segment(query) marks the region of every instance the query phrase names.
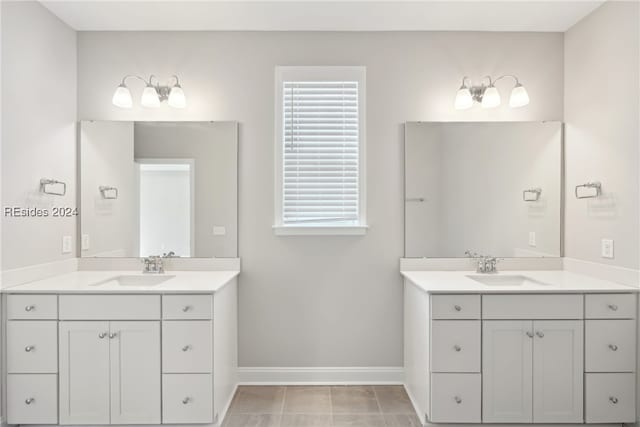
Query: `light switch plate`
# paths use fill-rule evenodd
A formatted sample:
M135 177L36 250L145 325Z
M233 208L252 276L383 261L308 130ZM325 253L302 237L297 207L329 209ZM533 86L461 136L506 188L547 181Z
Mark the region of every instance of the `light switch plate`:
M529 234L528 242L529 246L534 247L536 246L536 232L534 231L530 231Z
M223 236L226 235L226 228L223 226L214 226L213 229L213 235L219 236Z
M601 244L601 256L604 258L614 259L614 241L611 239L602 239Z
M72 237L70 236L63 236L62 239L62 252L63 254L67 254L71 253L72 249Z
M84 234L82 235L81 244L81 248L84 252L85 251L90 249L90 238L88 234Z

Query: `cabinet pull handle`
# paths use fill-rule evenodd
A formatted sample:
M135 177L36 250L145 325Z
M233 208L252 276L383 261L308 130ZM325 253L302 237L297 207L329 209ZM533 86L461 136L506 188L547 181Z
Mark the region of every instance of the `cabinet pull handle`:
M527 331L526 334L529 338L533 338L534 336L533 332L529 331Z
M190 403L191 399L190 397L185 397L182 401L182 403L186 405L186 404Z
M101 332L103 333L99 333L98 336L100 339L104 339L107 335L107 333L105 332Z
M618 306L614 304L609 304L608 306L610 310L615 311L619 310L618 309Z
M461 404L462 402L462 398L458 396L455 396L454 399L457 404Z
M454 345L454 349L456 352L460 352L462 350L461 346L457 345Z
M191 310L192 307L189 305L187 305L183 307L182 311L185 312L189 312L187 311Z
M613 404L617 404L618 402L618 398L613 396L609 397L609 399Z
M186 346L182 347L182 351L185 352L191 349L191 345L184 345Z
M32 346L30 345L25 347L25 352L30 352L34 350L35 348L35 346Z
M618 350L618 346L614 344L609 344L609 348L613 351L614 351L614 352Z
M34 310L35 309L35 305L29 305L25 307L25 311L30 312Z
M455 305L454 308L456 311L460 312L462 309L463 308L459 305Z
M117 333L113 332L115 333L110 333L109 336L110 339L113 339L117 337Z
M544 337L544 333L541 331L537 331L536 334L539 338L543 338Z
M25 404L30 405L35 401L35 399L31 397L25 400Z

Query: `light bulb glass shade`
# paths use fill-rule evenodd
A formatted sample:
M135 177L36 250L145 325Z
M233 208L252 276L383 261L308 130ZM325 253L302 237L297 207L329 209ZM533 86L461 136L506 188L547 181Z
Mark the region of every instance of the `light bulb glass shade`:
M168 99L168 103L170 107L177 108L186 108L186 98L183 90L180 85L177 84L171 88Z
M500 105L501 101L499 92L496 87L492 85L487 87L483 95L482 104L481 104L483 108L494 108Z
M149 108L156 108L160 106L160 100L157 92L155 88L151 85L147 85L143 91L141 99L141 106Z
M509 103L510 107L515 108L525 106L529 104L530 100L527 92L525 88L518 82L511 93Z
M117 87L114 93L112 100L113 104L118 107L128 109L132 108L133 104L131 93L127 87L123 83Z
M454 104L455 109L461 110L470 108L473 104L473 99L469 89L465 86L462 86L457 92Z

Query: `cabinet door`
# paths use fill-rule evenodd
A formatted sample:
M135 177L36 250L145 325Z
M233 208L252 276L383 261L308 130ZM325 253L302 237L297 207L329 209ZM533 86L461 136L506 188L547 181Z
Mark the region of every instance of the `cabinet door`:
M532 370L533 338L533 321L509 321L497 320L495 321L483 321L483 422L532 423Z
M60 424L109 424L110 420L109 402L110 398L109 391L110 372L109 355L109 323L102 321L71 321L59 323L60 357Z
M533 393L534 411L533 420L537 423L583 423L583 413L583 321L534 321Z
M111 379L111 424L161 424L161 391L160 348L160 321L130 321L128 322L111 322L110 327Z

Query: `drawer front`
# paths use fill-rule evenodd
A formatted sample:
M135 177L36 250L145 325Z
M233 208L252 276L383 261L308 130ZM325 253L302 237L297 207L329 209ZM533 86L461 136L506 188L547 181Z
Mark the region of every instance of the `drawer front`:
M8 373L57 373L58 368L57 321L8 321L7 330L7 365Z
M168 319L172 320L177 319L205 320L212 319L212 295L164 295L162 303L162 313L163 319Z
M591 374L586 374L585 382L586 392L585 400L586 410L586 415L585 419L587 423L630 423L635 422L635 375L631 373L593 373Z
M54 320L58 318L58 304L56 295L29 295L31 294L18 295L10 294L7 298L7 319L14 319L50 320Z
M636 320L586 320L585 325L585 371L590 372L634 372L636 363Z
M565 319L582 319L584 314L583 305L583 295L535 295L529 294L527 295L484 295L482 298L482 311L483 319L552 319L556 320Z
M59 300L60 320L160 320L161 308L160 295L60 295Z
M57 375L53 374L35 375L30 374L24 375L10 374L7 378L7 420L9 424L58 424L57 399Z
M624 318L633 319L636 317L636 296L632 294L590 294L585 296L585 317L592 319Z
M480 319L481 310L480 309L480 295L431 295L431 317L434 319Z
M210 374L163 374L163 401L162 410L163 414L162 419L163 424L196 423L212 423L213 419L213 414L212 379Z
M434 320L431 324L431 372L480 372L481 368L481 322L478 320Z
M456 374L434 373L431 377L432 381L431 400L431 408L430 421L434 423L438 422L449 423L481 423L481 374Z
M164 373L208 373L212 372L212 321L164 321L162 327L162 364Z

